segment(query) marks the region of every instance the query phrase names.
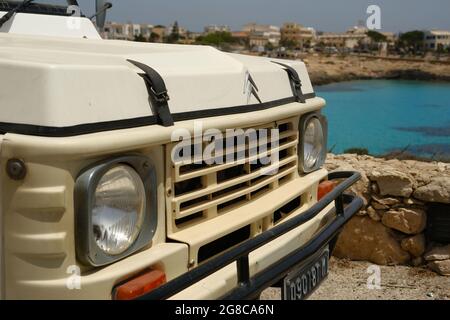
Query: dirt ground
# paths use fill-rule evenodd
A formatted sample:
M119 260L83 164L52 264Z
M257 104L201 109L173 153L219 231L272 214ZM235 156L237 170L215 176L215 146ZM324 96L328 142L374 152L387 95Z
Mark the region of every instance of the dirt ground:
M332 258L330 264L330 272L329 276L322 285L309 299L312 300L450 300L450 277L442 277L432 272L425 268L414 268L402 266L388 267L381 266L381 289L368 289L367 285L369 274L368 269L372 264L365 262L354 262ZM280 289L271 288L265 291L261 297L262 300L278 300L282 297Z

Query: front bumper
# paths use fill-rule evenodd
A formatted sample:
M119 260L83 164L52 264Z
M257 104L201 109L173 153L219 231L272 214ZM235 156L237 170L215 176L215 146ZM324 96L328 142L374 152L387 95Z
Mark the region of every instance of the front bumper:
M363 202L360 198L343 193L361 178L358 172L336 172L329 175L328 180L344 180L330 193L326 195L323 199L299 216L293 218L245 242L223 254L214 258L138 299L145 300L164 300L172 297L231 264L235 263L236 267L238 285L222 297L222 299L239 300L256 298L262 291L280 281L296 266L301 262L306 260L331 241L339 234L343 227L363 206ZM249 255L264 246L269 245L279 238L310 221L326 209L334 201L335 218L330 222L308 242L303 246L293 251L268 267L254 275L250 277L250 268Z

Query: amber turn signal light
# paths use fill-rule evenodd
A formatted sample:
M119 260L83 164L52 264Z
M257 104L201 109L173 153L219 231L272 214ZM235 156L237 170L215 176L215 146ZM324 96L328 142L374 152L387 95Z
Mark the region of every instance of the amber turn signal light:
M152 291L157 288L166 283L166 276L164 272L157 270L150 270L138 276L115 288L113 296L115 300L132 300L140 297Z
M336 188L336 183L331 181L323 181L325 182L321 182L318 187L318 201L319 201L329 193L334 190L335 186Z

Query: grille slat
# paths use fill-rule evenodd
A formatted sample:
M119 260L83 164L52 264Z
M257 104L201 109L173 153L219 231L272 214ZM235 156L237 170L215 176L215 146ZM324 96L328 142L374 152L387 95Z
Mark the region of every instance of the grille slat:
M241 188L240 190L235 190L219 198L206 201L197 206L188 207L188 209L179 212L176 216L177 219L182 218L193 213L207 209L221 204L230 201L234 199L256 191L257 190L264 187L273 182L295 171L296 167L292 165L292 167L285 170L280 171L277 175L273 176L269 176L261 182L253 186L245 188ZM176 203L176 207L180 208L180 203Z
M259 177L263 175L263 174L267 167L262 167L262 168L254 172L246 174L237 178L218 184L211 186L208 188L204 188L196 192L184 194L176 198L176 201L173 203L178 203L187 201L206 195L210 193L214 193L224 189L230 188L234 185L243 183ZM296 155L285 159L279 162L280 168L292 162L298 160Z
M171 223L168 228L169 233L176 232L193 225L196 221L201 222L221 215L238 206L254 200L280 185L294 179L298 166L297 146L299 141L297 123L295 118L274 122L256 127L255 130L279 128L279 147L272 149L270 131L267 135L267 139L262 139L258 133L258 146L268 142L267 150L255 149L255 144L245 141L245 149L244 158L226 163L209 165L204 162L200 164L196 164L192 161L173 163L168 164L168 190L177 190L169 194L167 202L169 212L171 216ZM271 175L264 175L273 163L261 164L261 160L272 156L275 151L279 154L278 170ZM215 154L214 158L222 157L228 153L236 159L239 148L235 148L231 154L230 150ZM167 155L171 155L177 145L172 143L167 150ZM195 186L190 182L196 182ZM203 145L203 152L206 145Z
M182 181L187 180L205 175L215 171L219 171L236 166L237 165L248 163L257 160L263 156L258 154L251 156L247 156L243 159L227 163L214 165L203 168L191 170L183 174L181 168L185 166L192 165L194 162L187 162L183 163L179 162L174 164L175 176L176 181ZM298 142L298 132L294 131L290 131L288 132L280 133L279 138L280 141L287 138L292 138L292 141L288 141L284 143L280 143L280 147L284 147L280 151L290 147L296 146ZM218 153L215 157L222 157L233 153L229 153L223 152L225 153ZM270 138L266 140L261 140L260 143L266 143L270 142ZM246 148L246 152L250 151L247 144Z

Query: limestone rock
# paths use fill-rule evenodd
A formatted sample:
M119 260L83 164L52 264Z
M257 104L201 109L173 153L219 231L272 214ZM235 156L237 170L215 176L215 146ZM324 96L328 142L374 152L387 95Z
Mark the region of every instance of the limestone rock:
M400 209L391 210L384 214L382 218L382 223L386 226L393 229L400 231L406 234L410 234L412 235L421 233L425 229L426 225L426 214L423 210L419 209L414 209L398 208Z
M340 258L346 258L354 260L366 260L381 265L404 264L410 260L410 256L408 252L404 251L392 235L390 230L382 224L373 220L368 217L353 217L345 227L337 243L334 254Z
M403 202L405 205L414 206L424 206L424 202L418 200L413 198L405 198L404 197Z
M377 184L378 183L371 183L371 189L372 193L377 194L381 193L380 192L379 188Z
M428 261L445 260L449 260L450 258L450 245L445 246L437 247L436 247L431 250L432 251L427 252L425 256L423 257Z
M389 196L410 197L413 192L413 178L409 174L395 169L391 167L383 167L372 170L368 175L369 179L373 181L377 182L380 192L381 196Z
M367 215L373 220L379 222L377 221L381 221L381 217L373 207L368 207L367 211Z
M425 260L421 257L416 257L418 258L414 258L411 262L411 265L415 267L419 267L419 266L423 265L424 261Z
M362 198L364 202L364 205L367 206L370 200L370 182L365 173L360 171L361 175L361 180L359 180L356 184L352 186L350 190L354 192L354 193Z
M370 182L364 171L359 170L354 168L354 166L347 164L340 164L336 169L336 171L356 171L360 172L361 176L361 179L351 187L349 191L353 192L356 195L362 198L364 202L364 205L367 206L371 198L370 195Z
M450 203L450 177L446 176L442 176L440 177L434 177L429 184L418 188L414 193L414 197L420 200L427 202Z
M424 253L426 249L426 242L424 234L420 234L415 236L403 239L401 243L401 246L403 250L407 251L412 255L415 257L421 257Z
M395 198L382 198L372 195L372 199L377 203L386 206L394 206L400 204L400 200L399 200Z
M428 264L428 267L432 270L436 272L441 275L446 276L450 276L450 260L444 260L440 261L433 261Z
M356 215L359 216L366 216L368 214L367 211L368 210L362 210L364 209L360 210L359 213L358 211Z
M450 203L450 164L434 162L424 162L413 160L404 160L376 158L371 156L345 155L335 155L329 154L325 166L329 171L338 170L348 170L357 171L362 174L362 179L350 190L364 199L365 206L349 224L345 227L337 246L336 255L357 260L367 260L381 264L403 264L407 262L413 265L423 265L433 261L443 261L450 260L450 252L437 254L435 250L424 255L425 240L422 234L427 221L426 209L431 202ZM428 261L423 260L428 256Z
M377 210L388 210L389 208L389 206L382 204L379 203L374 201L372 204L373 208Z
M450 170L450 164L446 164L446 163L439 162L437 165L438 167L438 171L440 172L444 172L448 170Z

